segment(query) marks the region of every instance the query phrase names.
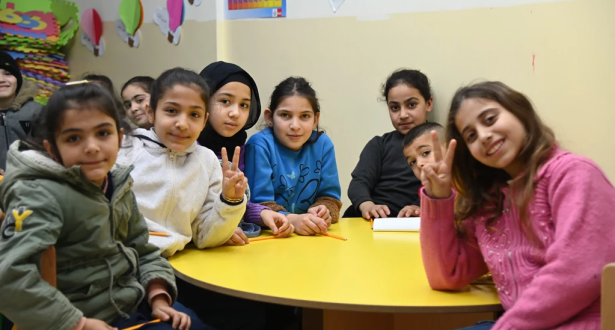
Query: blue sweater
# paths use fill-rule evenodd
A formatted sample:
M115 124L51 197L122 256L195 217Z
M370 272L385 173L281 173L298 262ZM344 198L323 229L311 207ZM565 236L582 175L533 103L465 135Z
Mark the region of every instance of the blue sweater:
M251 191L251 201L257 203L274 201L285 208L288 212L298 214L306 213L317 197L329 197L341 200L341 192L333 143L327 135L322 134L315 143L305 145L297 152L282 146L275 138L270 127L266 129L252 136L245 145L245 161L246 165L245 172ZM313 131L311 139L315 138L317 133Z

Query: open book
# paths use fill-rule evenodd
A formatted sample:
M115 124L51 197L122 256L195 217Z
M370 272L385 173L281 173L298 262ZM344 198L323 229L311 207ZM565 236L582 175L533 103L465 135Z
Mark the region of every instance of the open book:
M418 232L420 228L420 217L412 217L410 218L382 218L374 219L373 231L386 231L390 232L395 231L405 231Z

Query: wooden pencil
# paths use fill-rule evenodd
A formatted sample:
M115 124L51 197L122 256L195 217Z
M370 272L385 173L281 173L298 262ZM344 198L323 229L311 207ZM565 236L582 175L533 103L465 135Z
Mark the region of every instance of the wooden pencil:
M161 232L149 232L149 235L152 236L157 236L168 237L169 235L169 234Z
M251 242L266 240L278 238L274 236L270 236L268 237L259 237L251 239L248 240Z
M147 324L158 323L162 321L159 319L157 319L152 321L144 323L131 327L123 329L121 330L133 330L138 329L142 327Z
M347 239L341 236L325 232L320 234L322 235L334 238L341 240L346 241Z

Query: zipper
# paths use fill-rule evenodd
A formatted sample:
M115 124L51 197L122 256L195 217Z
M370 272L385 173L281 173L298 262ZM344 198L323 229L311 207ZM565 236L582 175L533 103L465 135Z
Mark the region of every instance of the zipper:
M9 142L8 129L7 121L7 117L5 113L1 113L1 126L4 126L5 140L7 151L10 146Z
M171 184L171 192L170 196L175 196L176 187L175 170L176 153L172 151L170 151L169 158L170 158L171 166L170 170L171 176L169 181ZM170 217L173 210L171 206L171 205L175 204L169 200L167 204L168 209L166 213L167 213L165 217L165 227L168 228L170 227L168 223L168 221Z

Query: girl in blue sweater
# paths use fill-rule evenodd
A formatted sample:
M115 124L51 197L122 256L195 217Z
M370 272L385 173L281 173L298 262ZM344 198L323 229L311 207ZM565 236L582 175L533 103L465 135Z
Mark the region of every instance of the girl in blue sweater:
M341 193L333 144L328 136L318 129L320 108L316 93L308 81L300 77L290 77L280 83L272 94L269 107L264 111L267 128L251 137L246 144L246 174L252 194L251 202L260 203L286 215L298 234L303 235L313 235L326 232L331 223L337 222L341 205L340 197Z

